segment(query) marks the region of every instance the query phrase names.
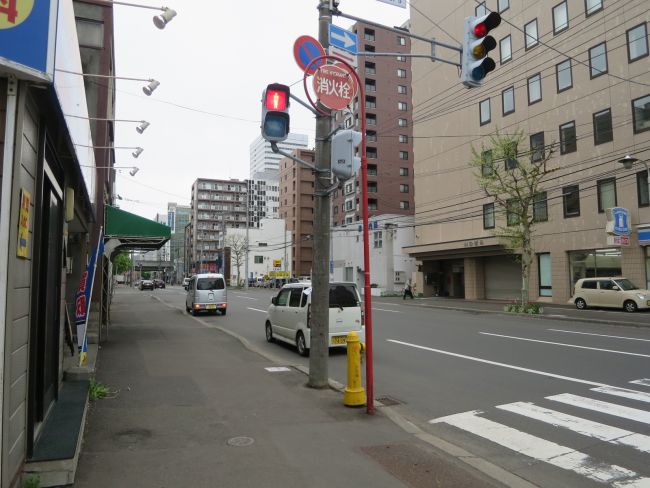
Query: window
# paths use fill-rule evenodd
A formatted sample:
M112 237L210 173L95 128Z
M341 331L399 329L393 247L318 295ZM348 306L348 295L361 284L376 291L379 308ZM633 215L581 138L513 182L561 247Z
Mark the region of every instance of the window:
M397 56L396 58L398 62L406 62L407 58L404 56Z
M491 150L486 151L482 152L481 157L482 162L481 167L481 172L482 176L488 176L492 175L494 171L493 162L493 154Z
M579 185L572 185L570 186L563 187L562 191L563 203L564 217L566 218L579 216L580 212Z
M397 36L397 44L401 46L405 46L406 44L406 42L405 37L401 36Z
M480 125L484 125L490 122L491 118L490 100L489 98L484 100L479 103L480 115Z
M613 138L611 112L610 108L593 114L594 140L594 144L597 145L612 141Z
M519 210L520 205L517 199L508 199L506 202L506 217L507 225L510 226L519 225Z
M374 62L365 62L365 73L368 75L372 75L376 74L376 66Z
M560 154L566 154L574 152L577 150L576 133L575 121L572 121L559 126L560 144Z
M374 114L367 114L366 117L366 124L369 125L376 125L377 119L376 115Z
M370 53L374 53L375 51L375 46L371 45L364 45L364 51ZM375 57L370 54L368 54L367 57Z
M345 211L349 211L353 209L353 203L355 203L351 200L349 200L345 202L345 206L344 209Z
M549 297L552 296L552 266L550 253L543 253L538 255L539 281L539 296L545 296Z
M502 108L503 112L502 113L504 116L513 113L515 110L514 87L510 87L502 92Z
M650 205L650 197L648 185L648 171L644 170L637 173L636 175L638 202L638 207L646 207Z
M500 53L500 60L501 64L502 64L512 59L511 36L509 35L499 41Z
M377 104L376 103L376 97L372 96L367 96L365 97L366 103L366 108L368 109L372 109L376 108Z
M409 136L400 134L399 136L398 134L398 142L401 143L408 143L408 137Z
M547 192L541 192L534 195L533 202L533 218L535 222L543 222L548 221Z
M483 225L484 229L491 229L495 227L494 203L491 203L483 205Z
M407 119L402 118L398 118L398 126L401 127L407 127L408 124Z
M398 78L406 78L406 70L404 69L398 68L397 70L397 74Z
M616 184L615 178L609 178L597 181L598 207L598 212L603 213L608 208L612 208L617 205Z
M650 130L650 95L646 95L646 96L633 100L632 103L633 120L634 134Z
M398 102L398 110L401 111L406 111L407 109L407 103L405 102Z
M364 29L364 40L367 41L374 42L375 40L375 31L371 29L366 29L368 28Z
M512 170L518 166L517 155L518 150L516 142L512 142L504 147L504 162L506 170Z
M568 59L556 65L556 77L557 91L558 93L568 89L572 88L572 70L571 59Z
M367 157L370 159L377 159L377 148L369 147L367 149Z
M406 167L401 167L399 170L399 175L402 176L408 176L409 172L409 169Z
M409 209L409 202L407 201L400 201L400 209Z
M78 36L79 45L85 47L96 48L100 49L104 47L104 23L90 20L80 19L76 19L76 25Z
M525 49L527 50L537 45L539 41L538 34L538 28L537 19L534 19L525 25L524 29L525 33Z
M365 82L365 86L366 92L372 92L376 91L376 81L372 79L366 79Z
M567 2L563 1L552 9L553 19L553 31L555 35L567 29L568 27L568 17Z
M406 151L399 151L399 159L402 160L408 160L408 152Z
M528 95L528 99L529 105L538 102L542 99L541 84L541 77L540 73L538 73L527 79Z
M367 169L369 177L370 176L376 176L377 174L377 166L375 165L371 165L369 164Z
M602 0L585 0L585 8L586 16L589 16L603 9L603 4Z
M291 293L291 289L290 288L286 288L286 289L281 290L276 299L276 301L275 305L278 306L287 306L290 293Z
M509 8L509 0L498 0L498 11L499 13L503 12Z
M606 43L604 42L589 49L589 55L590 75L592 79L604 74L608 72L607 56L606 49Z
M409 185L407 184L400 184L400 193L408 193L409 191Z
M475 9L475 16L477 17L481 17L487 14L487 9L485 3L486 2L482 2L476 6Z
M303 295L303 289L301 288L292 288L289 300L289 306L292 307L301 307L301 299Z
M257 264L263 264L263 256L256 256L258 255L254 256L254 263Z
M377 140L377 133L374 131L368 131L366 132L367 142L376 142Z
M373 248L380 249L381 249L383 245L383 241L382 236L383 232L381 231L377 231L373 232Z
M569 252L569 259L570 275L573 285L579 279L587 277L598 277L621 276L622 272L621 267L621 255L620 248L590 250L584 250ZM583 283L583 289L586 283L595 283L597 280L590 280Z
M397 88L398 93L401 94L407 94L407 87L404 85L398 85Z
M544 139L544 132L540 132L530 136L531 162L538 162L543 160L545 156Z
M377 182L370 181L369 183L368 181L368 192L371 193L375 193L379 190L377 190L378 186L377 187Z
M647 56L649 51L648 47L647 30L646 23L643 23L627 31L627 44L628 58L629 62L632 62Z

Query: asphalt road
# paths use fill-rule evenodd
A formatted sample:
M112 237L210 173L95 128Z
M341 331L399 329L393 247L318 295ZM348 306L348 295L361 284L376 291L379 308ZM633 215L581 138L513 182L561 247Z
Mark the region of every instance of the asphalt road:
M377 299L373 303L375 397L396 403L395 409L419 427L496 464L539 486L589 486L650 487L650 328L574 321L570 318L544 319L513 316L495 313L469 312L422 307L417 302ZM202 316L206 324L217 325L238 334L282 364L308 365L308 359L299 357L291 346L265 343L264 320L267 306L275 290L251 289L247 291L230 291L228 316ZM332 351L330 355L329 376L345 384L346 353ZM180 287L154 291L155 296L170 306L183 309L185 292ZM615 314L629 320L622 312L595 312L596 316ZM637 316L643 323L649 318L647 314Z

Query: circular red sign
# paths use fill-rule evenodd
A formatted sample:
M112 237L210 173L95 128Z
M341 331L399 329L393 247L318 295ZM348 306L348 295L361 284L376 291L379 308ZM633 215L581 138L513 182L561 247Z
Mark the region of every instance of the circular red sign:
M316 70L313 79L313 88L317 98L323 105L333 110L341 110L348 106L356 95L357 91L357 85L356 80L349 70L338 65L323 65Z
M325 52L322 46L318 40L308 35L301 36L295 41L293 50L295 59L300 68L305 72L307 65L311 64L307 72L309 74L313 74L317 67L325 63L325 59L310 64L311 61L321 56L325 56Z

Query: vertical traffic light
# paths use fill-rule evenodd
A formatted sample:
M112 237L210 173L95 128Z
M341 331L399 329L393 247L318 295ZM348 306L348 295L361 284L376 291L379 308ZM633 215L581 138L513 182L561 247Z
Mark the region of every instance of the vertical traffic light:
M498 26L501 22L501 17L497 12L493 12L481 17L466 17L465 22L461 61L461 74L460 79L463 84L469 88L481 86L483 80L488 73L494 70L496 66L495 61L487 56L489 51L496 47L496 42L494 38L488 35L490 31Z
M264 139L271 142L280 142L285 140L289 134L290 126L289 106L290 88L285 85L275 83L267 86L263 93L262 108L262 119L261 132Z
M331 142L331 170L339 180L344 181L350 178L360 170L361 158L355 154L362 141L362 133L349 129L337 131L333 136Z

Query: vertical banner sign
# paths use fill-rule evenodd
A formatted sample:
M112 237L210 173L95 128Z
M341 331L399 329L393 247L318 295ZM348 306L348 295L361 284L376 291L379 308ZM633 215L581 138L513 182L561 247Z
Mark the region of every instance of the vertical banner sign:
M30 193L23 189L21 189L20 196L20 207L18 229L17 257L27 258L28 253L29 223L31 199ZM2 0L0 0L0 5L2 5Z
M87 359L87 327L89 311L91 302L94 277L97 261L103 254L104 247L103 236L103 230L100 230L98 244L94 249L86 270L81 277L75 300L75 323L77 330L77 337L80 353L79 366L85 366Z

